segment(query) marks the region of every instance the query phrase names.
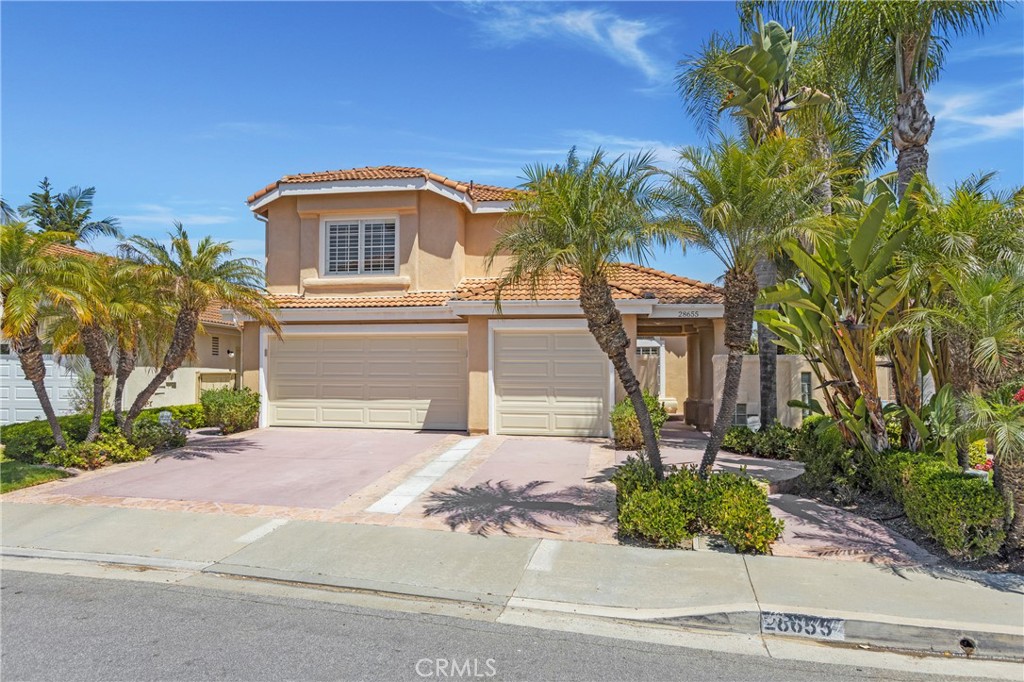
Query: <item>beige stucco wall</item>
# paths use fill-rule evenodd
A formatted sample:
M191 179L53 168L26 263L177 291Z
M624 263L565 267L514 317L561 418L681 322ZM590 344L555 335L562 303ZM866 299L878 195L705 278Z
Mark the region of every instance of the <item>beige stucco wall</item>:
M413 280L412 290L437 291L454 289L464 274L464 246L466 229L465 218L467 212L461 205L431 192L417 192L418 202L418 231L412 256L415 265L410 271Z
M465 277L499 276L509 261L507 256L497 256L489 270L486 266L487 257L503 227L502 214L469 214L467 218L465 236Z
M254 322L246 322L243 327L241 342L241 370L242 376L241 385L255 391L259 391L259 325Z
M188 363L192 366L206 368L215 368L229 370L239 370L239 348L241 340L241 333L236 329L213 326L205 326L205 333L197 334L195 341L196 358ZM212 351L213 337L217 337L219 341L219 355L213 355ZM234 355L229 355L230 350Z
M789 427L798 427L802 420L802 409L786 405L789 400L801 400L800 381L802 372L811 372L812 397L824 406L822 391L818 388L820 383L814 375L811 365L802 356L788 355L779 355L778 360L777 387L778 415L779 421ZM745 355L743 365L737 404L747 404L747 415L758 415L760 409L759 359L757 355ZM714 357L715 388L714 399L715 416L720 406L727 359L727 355L717 353ZM876 370L878 378L880 395L883 400L890 401L894 399L891 384L891 369L881 367Z
M689 393L689 372L687 354L687 336L664 337L665 381L665 393L663 397L667 411L674 413L682 411L684 403Z
M488 317L473 316L468 318L467 358L468 376L468 430L470 434L487 434L489 417L488 350Z

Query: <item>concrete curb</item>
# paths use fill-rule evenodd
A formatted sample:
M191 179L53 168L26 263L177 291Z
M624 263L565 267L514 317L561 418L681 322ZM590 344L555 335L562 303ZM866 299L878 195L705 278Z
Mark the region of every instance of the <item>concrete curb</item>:
M1008 627L981 623L967 623L960 627L950 627L945 623L860 613L830 612L809 608L799 611L771 611L767 605L745 602L700 607L640 608L561 602L493 594L474 594L452 589L439 589L381 581L358 580L217 562L209 563L163 559L155 557L69 552L29 548L1 547L0 556L124 565L222 576L238 579L278 583L313 589L337 590L405 599L494 607L510 612L569 615L590 619L688 631L727 633L811 642L840 646L892 650L912 653L1008 661L1024 661L1024 634ZM829 622L841 636L818 636L794 630L779 631L782 620L788 623Z

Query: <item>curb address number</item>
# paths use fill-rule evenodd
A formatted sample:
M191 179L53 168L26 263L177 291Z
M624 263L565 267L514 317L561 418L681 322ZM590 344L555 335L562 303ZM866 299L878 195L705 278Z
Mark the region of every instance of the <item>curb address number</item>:
M845 641L845 623L844 619L825 618L799 614L764 612L761 616L761 628L763 633L780 634L790 636L797 636L836 641Z

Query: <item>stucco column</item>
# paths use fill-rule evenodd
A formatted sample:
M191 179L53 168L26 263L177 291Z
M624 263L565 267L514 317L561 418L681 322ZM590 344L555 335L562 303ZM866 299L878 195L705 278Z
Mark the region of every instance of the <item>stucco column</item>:
M257 392L259 381L259 333L260 325L255 322L245 322L243 327L239 344L240 348L241 381L241 385Z
M662 398L668 411L682 413L685 400L690 393L689 384L688 338L684 336L663 337L664 347L664 357L665 394Z
M627 358L630 365L636 373L637 365L636 345L637 339L637 315L633 314L623 314L622 319L624 328L631 342L627 352ZM615 403L626 398L626 394L617 376L613 377L615 388Z
M470 434L484 434L488 433L489 397L488 372L489 339L488 334L488 318L481 316L470 316L468 321L467 356L468 382L468 430Z
M711 326L700 329L699 333L700 339L700 360L701 374L700 397L703 400L713 400L714 394L714 374L713 357L716 351L714 330Z

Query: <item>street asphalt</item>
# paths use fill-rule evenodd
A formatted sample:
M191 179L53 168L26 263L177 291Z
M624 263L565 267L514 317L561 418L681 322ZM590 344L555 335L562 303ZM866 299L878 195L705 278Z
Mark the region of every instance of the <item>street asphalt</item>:
M958 679L871 668L806 662L673 646L439 616L369 609L349 605L176 585L21 572L6 569L0 590L3 633L0 673L5 682L25 680L323 680L413 680L462 679L525 680L781 680L929 680Z

